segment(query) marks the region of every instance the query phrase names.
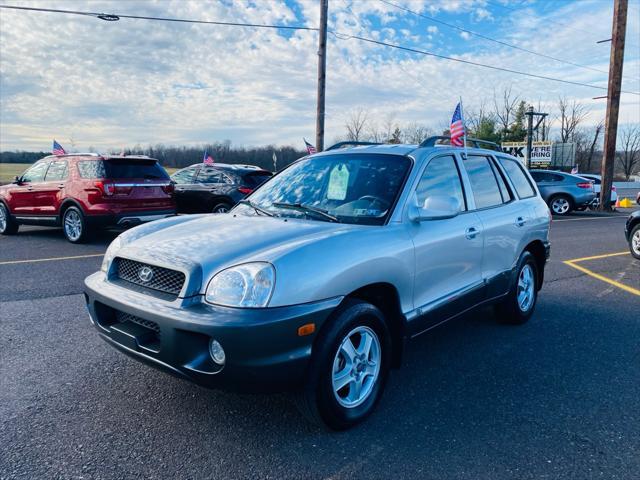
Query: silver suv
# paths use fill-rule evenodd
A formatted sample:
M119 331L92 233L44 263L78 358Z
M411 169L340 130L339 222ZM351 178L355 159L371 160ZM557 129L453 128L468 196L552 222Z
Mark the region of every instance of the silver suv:
M496 151L479 148L460 149L438 144L438 137L425 140L421 145L349 145L302 158L272 178L228 213L172 217L136 227L117 237L105 253L101 271L86 278L86 299L91 318L101 337L114 347L136 359L206 387L251 391L293 391L304 414L335 429L347 429L370 414L381 396L391 367L399 367L407 340L480 305L493 303L500 320L521 325L532 316L549 252L550 213L531 178L517 159Z

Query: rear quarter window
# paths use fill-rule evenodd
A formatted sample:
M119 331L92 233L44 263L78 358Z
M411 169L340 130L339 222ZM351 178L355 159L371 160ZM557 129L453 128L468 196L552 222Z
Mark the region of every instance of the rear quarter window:
M536 195L535 190L526 175L521 164L517 160L513 160L508 158L500 157L499 162L506 172L519 197L522 198L528 198ZM537 171L535 175L540 175Z
M77 164L78 172L81 178L89 179L94 178L104 178L106 175L103 160L90 160L88 161L79 161Z

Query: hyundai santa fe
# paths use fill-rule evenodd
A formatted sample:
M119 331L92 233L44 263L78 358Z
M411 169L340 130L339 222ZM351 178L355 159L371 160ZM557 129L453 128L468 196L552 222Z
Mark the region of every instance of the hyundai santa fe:
M173 186L166 172L155 159L143 156L111 156L92 153L76 153L46 157L36 162L11 184L0 186L0 234L8 235L17 233L21 224L30 225L61 226L66 239L73 243L82 243L98 228L117 226L126 227L176 214L173 196Z
M104 341L131 357L205 387L257 392L292 390L304 415L333 429L348 429L371 413L382 395L391 367L400 367L406 341L479 305L494 304L499 320L521 325L533 315L549 252L550 212L532 180L518 160L495 150L437 145L440 137L427 139L421 145L373 145L338 148L302 158L271 178L227 214L179 216L138 226L117 237L106 251L101 270L85 279L86 298L91 320Z

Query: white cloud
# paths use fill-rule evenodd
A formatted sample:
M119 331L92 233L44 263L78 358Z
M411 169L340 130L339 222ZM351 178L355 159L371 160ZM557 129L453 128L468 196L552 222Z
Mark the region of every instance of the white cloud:
M437 34L439 30L437 26L434 26L432 25L427 27L427 32L431 34Z
M47 149L53 137L61 141L73 137L79 148L95 147L103 150L137 143L194 144L230 138L234 144L300 144L302 136L313 137L315 126L317 35L313 32L280 32L272 30L125 20L109 23L93 18L1 11L0 18L0 149ZM437 127L448 118L460 92L470 106L504 86L512 85L524 98L550 107L560 95L582 99L593 109L588 121L595 124L604 114L605 102L590 99L601 94L596 90L537 80L407 53L329 35L326 127L328 140L342 133L347 111L362 106L381 118L392 110L400 123L415 121ZM602 19L611 17L611 5L588 0L557 8L553 18L571 18L571 23L562 28L529 8L526 16L508 16L494 19L500 30L493 35L524 46L607 71L607 47L595 46L592 40L611 28ZM56 8L260 23L317 24L318 2L306 0L295 3L242 1L205 3L177 1L84 2L59 0ZM416 18L378 2L339 0L331 3L333 29L416 45L423 49L450 54L447 43L427 44L427 36L441 32L419 22L410 29L405 23ZM566 65L473 39L463 44L468 50L460 58L543 75L605 85L607 75ZM485 2L425 2L413 0L402 3L413 10L458 12L463 20ZM627 46L624 88L639 91L640 85L632 79L640 76L640 53ZM639 97L622 95L621 122L640 122ZM628 38L638 38L639 21L629 17ZM29 2L33 6L50 6L49 1ZM532 39L530 31L541 32Z
M465 40L469 40L471 38L471 34L465 31L463 31L459 34L461 38Z

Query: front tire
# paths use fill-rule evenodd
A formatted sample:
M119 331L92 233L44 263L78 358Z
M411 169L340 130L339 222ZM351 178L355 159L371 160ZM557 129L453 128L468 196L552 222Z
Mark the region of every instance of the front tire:
M340 309L316 340L306 382L302 391L298 396L298 406L303 414L314 423L323 424L333 430L345 430L364 420L375 408L384 390L390 367L391 340L389 331L381 311L371 304L356 300L348 300Z
M12 219L8 209L5 204L0 202L0 235L12 235L17 233L19 228L19 224L14 220Z
M523 324L527 322L534 312L537 300L539 272L534 256L528 251L524 251L521 255L516 268L516 275L511 288L507 295L500 303L496 305L496 313L498 318L502 323L515 324Z
M629 246L631 254L636 258L640 260L640 224L637 224L632 230L630 234L629 241Z
M560 216L568 215L573 209L573 204L572 199L565 195L556 195L550 199L549 203L549 207L553 214Z
M215 205L212 210L212 213L226 213L232 208L229 204L222 202Z
M85 218L80 209L74 206L71 206L64 211L62 219L62 226L65 237L70 243L83 243L89 238L89 234L87 231Z

